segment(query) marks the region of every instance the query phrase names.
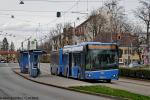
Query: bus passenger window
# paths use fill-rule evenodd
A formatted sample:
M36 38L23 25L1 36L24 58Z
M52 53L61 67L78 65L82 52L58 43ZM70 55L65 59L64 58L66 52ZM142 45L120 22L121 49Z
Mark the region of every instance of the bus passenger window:
M73 54L74 62L75 64L73 65L80 66L81 62L81 57L80 53L75 53Z

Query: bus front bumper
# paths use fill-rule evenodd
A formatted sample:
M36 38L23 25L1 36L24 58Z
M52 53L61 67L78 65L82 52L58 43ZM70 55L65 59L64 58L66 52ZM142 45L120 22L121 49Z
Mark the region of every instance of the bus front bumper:
M92 71L86 71L85 74L85 79L89 79L90 81L90 79L97 80L112 79L110 80L118 80L119 76L118 78L119 70L117 69L113 69L111 70L106 70Z

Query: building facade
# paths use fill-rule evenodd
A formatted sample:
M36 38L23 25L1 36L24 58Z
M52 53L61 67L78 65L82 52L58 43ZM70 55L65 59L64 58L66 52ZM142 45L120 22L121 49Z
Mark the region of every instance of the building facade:
M51 50L49 51L56 51L61 48L65 46L66 45L71 45L76 43L72 40L75 40L73 39L74 35L74 29L75 28L71 27L67 29L65 28L63 29L63 33L59 34L55 36L51 39Z

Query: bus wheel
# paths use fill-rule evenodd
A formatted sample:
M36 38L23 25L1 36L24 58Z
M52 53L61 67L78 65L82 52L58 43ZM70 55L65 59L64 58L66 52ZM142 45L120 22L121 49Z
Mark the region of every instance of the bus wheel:
M67 67L66 73L66 77L69 78L69 71Z
M78 71L78 76L76 77L80 80L81 79L81 75Z
M55 75L54 74L52 70L52 66L50 71L51 73L51 75Z
M59 70L57 68L56 73L57 76L61 76L62 75L61 72L57 71Z
M111 83L111 79L107 79L106 81L107 83Z
M58 76L59 75L58 70L57 68L55 74L56 75Z

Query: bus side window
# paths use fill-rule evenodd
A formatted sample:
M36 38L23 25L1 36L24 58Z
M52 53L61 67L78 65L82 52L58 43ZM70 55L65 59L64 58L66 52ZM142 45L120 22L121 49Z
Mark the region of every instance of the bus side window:
M85 54L83 53L81 53L81 64L84 65L85 65Z
M81 54L79 53L75 53L73 54L74 62L77 66L80 66L81 62Z
M34 55L34 59L33 66L36 67L38 66L38 55Z

